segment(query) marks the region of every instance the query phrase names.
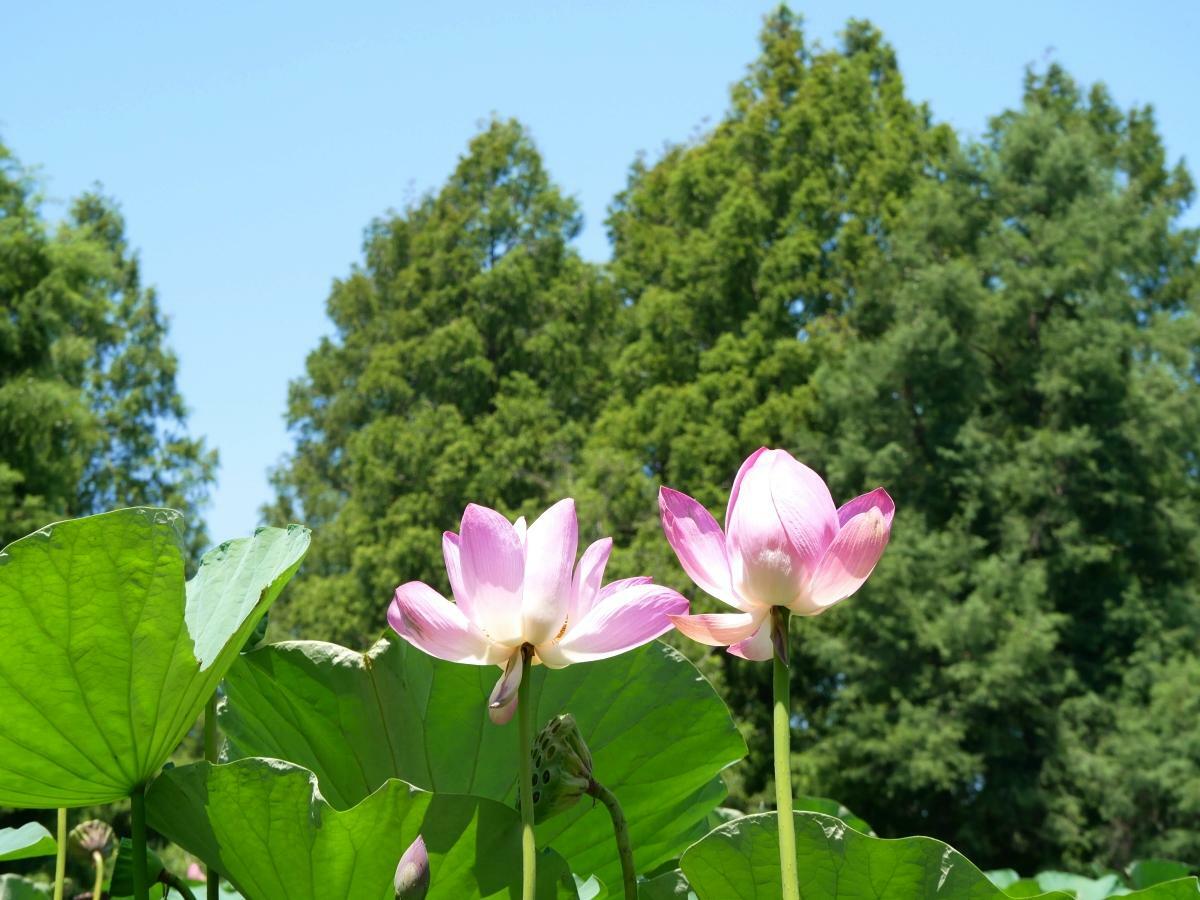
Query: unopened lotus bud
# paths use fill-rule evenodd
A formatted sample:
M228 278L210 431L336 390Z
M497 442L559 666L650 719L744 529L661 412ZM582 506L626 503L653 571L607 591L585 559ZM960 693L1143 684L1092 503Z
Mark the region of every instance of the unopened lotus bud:
M113 849L114 835L112 828L106 823L100 820L89 820L76 825L69 834L69 844L71 849L86 859L93 859L96 854L107 858Z
M430 884L430 873L428 853L422 836L418 835L416 839L408 848L400 859L395 874L394 885L396 900L424 900L428 892Z
M535 822L541 822L572 807L592 786L592 757L571 714L563 714L549 721L535 740L531 749L534 813Z

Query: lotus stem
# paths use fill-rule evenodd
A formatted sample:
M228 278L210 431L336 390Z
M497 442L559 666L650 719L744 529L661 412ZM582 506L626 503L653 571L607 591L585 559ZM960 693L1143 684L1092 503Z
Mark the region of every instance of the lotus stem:
M204 759L215 765L218 760L217 695L215 691L206 704L204 719ZM219 900L220 892L220 875L213 867L206 864L206 900Z
M103 853L98 850L94 850L91 855L95 872L94 884L92 895L95 900L99 900L102 896L105 871L105 858Z
M63 900L65 887L65 878L67 839L67 808L58 808L57 813L57 844L54 895L54 900Z
M601 784L594 781L587 792L606 806L612 820L618 851L621 863L625 900L637 900L637 880L627 820L615 795Z
M145 794L145 786L140 784L131 795L133 861L132 859L134 900L149 900L149 883L147 869L147 848Z
M773 693L774 765L780 868L784 900L800 900L798 878L790 761L790 690L789 667L786 658L790 612L786 607L774 606L772 610L772 635L775 652L773 656Z
M521 681L518 690L519 753L520 763L519 777L522 823L522 849L523 865L522 900L536 900L536 841L534 833L534 805L532 793L531 748L532 735L531 658L533 649L528 643L521 647L522 661Z

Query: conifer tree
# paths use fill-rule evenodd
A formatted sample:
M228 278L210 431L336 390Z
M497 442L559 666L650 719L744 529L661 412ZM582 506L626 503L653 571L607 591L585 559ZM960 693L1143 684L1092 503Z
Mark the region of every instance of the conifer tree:
M692 492L720 517L736 464L760 444L787 447L823 473L840 500L883 483L899 507L890 549L864 591L825 616L798 624L793 659L798 785L843 801L888 836L922 831L946 839L986 866L1125 865L1133 857L1197 849L1187 835L1198 823L1188 781L1178 780L1180 736L1165 726L1134 738L1119 716L1165 705L1187 670L1184 648L1197 636L1197 489L1194 437L1200 430L1196 374L1197 234L1177 224L1193 188L1185 170L1169 167L1149 109L1118 110L1101 87L1083 93L1058 66L1028 77L1022 107L997 117L983 142L961 146L906 99L891 51L867 25L851 23L840 52L811 53L785 9L767 20L761 58L735 90L732 110L708 137L636 168L613 213L614 273L635 327L615 366L616 393L584 451L583 502L621 536L616 565L682 579L661 540L653 502L659 482ZM726 692L747 727L752 751L735 798L750 806L769 795L769 671L718 653ZM1133 781L1120 769L1135 757L1135 743L1156 765Z
M280 498L271 518L298 518L316 529L315 549L276 620L289 632L359 645L376 637L395 585L415 578L446 587L440 533L456 527L467 500L488 504L512 514L540 512L566 476L605 388L615 295L604 278L568 244L581 227L577 205L554 186L529 135L517 122L495 120L476 136L444 188L397 214L376 221L366 234L364 263L335 284L327 305L337 332L308 357L306 376L292 385L288 419L297 436L295 452L274 475Z
M186 431L186 409L175 383L177 360L166 343L167 325L153 290L141 286L137 257L127 248L123 220L114 203L94 193L76 199L65 222L53 229L42 216L37 184L0 144L0 546L52 521L130 505L166 505L188 511L189 541L194 554L203 549L206 540L200 511L213 479L217 455Z

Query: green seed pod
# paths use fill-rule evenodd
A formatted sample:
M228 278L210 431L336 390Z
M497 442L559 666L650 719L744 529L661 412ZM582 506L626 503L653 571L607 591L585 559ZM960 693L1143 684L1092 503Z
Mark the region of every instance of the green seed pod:
M535 740L531 749L534 814L535 822L541 822L572 807L592 786L592 757L580 734L574 718L569 714L563 714L549 721Z

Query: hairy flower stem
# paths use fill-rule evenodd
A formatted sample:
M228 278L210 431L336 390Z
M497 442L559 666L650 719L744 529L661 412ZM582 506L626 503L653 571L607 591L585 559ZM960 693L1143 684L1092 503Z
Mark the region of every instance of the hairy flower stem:
M133 872L133 880L134 900L149 900L149 884L147 868L147 846L145 800L145 785L140 785L131 795L132 816Z
M616 796L601 784L593 781L587 792L605 805L611 815L619 856L621 861L625 900L637 900L637 881L629 832L628 824Z
M772 637L775 650L773 657L773 690L774 766L780 867L784 900L800 900L797 865L790 762L790 697L789 666L785 657L787 645L790 610L776 605L772 610Z
M534 803L532 793L531 746L532 736L532 707L531 660L533 649L528 643L521 648L522 658L521 682L518 691L519 756L520 760L519 789L522 820L522 841L523 877L522 900L535 900L536 888L536 844L534 832Z
M103 852L96 850L91 853L95 874L94 885L92 895L97 900L102 896L105 871L105 858Z
M57 846L54 893L54 900L63 900L65 885L65 876L67 841L67 808L58 808L57 813Z
M217 695L215 691L206 704L204 719L204 759L215 765L218 760ZM220 892L220 874L210 866L206 866L206 900L219 900Z

